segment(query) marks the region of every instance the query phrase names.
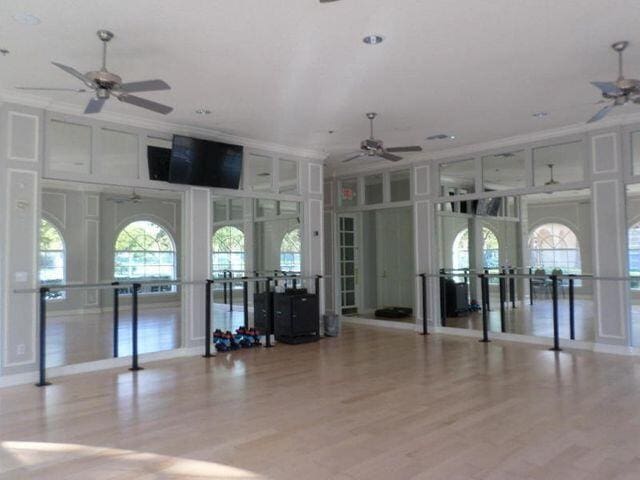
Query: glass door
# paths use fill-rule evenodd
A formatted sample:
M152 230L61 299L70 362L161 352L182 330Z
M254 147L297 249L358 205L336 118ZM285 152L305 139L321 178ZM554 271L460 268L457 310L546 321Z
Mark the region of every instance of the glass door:
M341 310L342 314L358 313L358 297L357 293L358 277L358 270L357 265L358 259L357 236L357 228L356 215L339 215L339 264L341 295Z

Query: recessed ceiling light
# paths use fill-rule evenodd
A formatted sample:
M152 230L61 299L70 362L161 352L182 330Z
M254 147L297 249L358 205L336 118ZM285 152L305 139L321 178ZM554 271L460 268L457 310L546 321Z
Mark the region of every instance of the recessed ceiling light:
M456 139L456 136L454 135L442 134L443 133L439 134L438 134L427 137L426 140L439 140L448 139L452 140Z
M380 35L368 35L363 38L363 42L370 45L376 45L381 43L384 41L384 37Z
M211 114L211 111L208 109L204 108L200 108L196 110L195 109L195 113L199 115L207 115Z
M40 19L34 15L27 13L21 12L13 15L14 20L21 24L28 25L37 25L41 23Z
M548 116L549 115L548 112L540 111L542 112L537 112L532 115L533 117L538 118L540 119Z

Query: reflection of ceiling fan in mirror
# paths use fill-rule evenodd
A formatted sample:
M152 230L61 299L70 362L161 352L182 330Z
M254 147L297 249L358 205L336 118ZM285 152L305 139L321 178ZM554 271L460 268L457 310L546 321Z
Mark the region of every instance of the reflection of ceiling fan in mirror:
M548 181L546 183L545 181L545 186L550 186L559 184L559 182L558 181L554 179L554 175L553 171L554 165L552 164L548 164L547 167L549 168L550 172L550 177Z
M132 203L135 204L141 203L144 199L139 195L138 195L134 189L131 195L127 196L114 196L106 198L106 201L109 201L118 204Z
M596 88L600 89L605 100L612 100L612 102L604 107L593 116L587 123L595 122L605 117L613 108L625 105L629 102L640 104L640 80L625 78L623 74L623 53L629 43L625 41L621 41L613 44L611 48L618 53L618 77L616 81L612 82L591 82Z
M376 139L374 135L373 123L378 114L372 112L365 115L370 120L370 137L362 141L360 148L361 152L346 159L342 162L348 162L365 156L376 157L394 162L402 160L402 157L392 154L394 153L409 152L418 152L422 151L422 147L418 146L412 146L385 148L382 140Z
M107 45L114 35L106 30L98 30L97 35L103 43L102 66L99 70L83 74L69 66L54 62L52 64L83 82L86 88L58 88L36 87L15 87L22 90L41 91L68 91L81 92L93 91L95 94L86 107L84 113L86 114L97 113L101 111L107 99L112 96L125 103L166 115L172 111L171 107L130 94L135 93L165 90L169 90L170 86L162 80L158 79L126 83L122 83L122 77L108 71L106 67Z

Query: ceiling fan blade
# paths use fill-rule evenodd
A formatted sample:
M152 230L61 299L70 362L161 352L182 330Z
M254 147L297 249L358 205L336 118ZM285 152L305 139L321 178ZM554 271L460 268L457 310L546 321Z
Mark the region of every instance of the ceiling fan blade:
M25 87L19 86L14 88L21 90L30 91L66 91L79 93L83 93L89 90L82 88L59 88L37 87Z
M75 69L69 66L64 65L56 62L51 63L66 72L82 81L86 86L93 89L97 88L97 85L91 80L86 77Z
M603 94L612 95L619 95L623 93L613 82L591 82L592 85L601 90Z
M592 123L600 120L606 116L609 112L609 111L615 107L615 104L611 104L604 107L595 114L592 118L587 121L587 123Z
M126 103L153 111L162 114L166 115L173 111L173 107L171 107L136 96L125 94L117 96L118 100Z
M396 147L386 148L387 153L388 152L399 152L397 153L406 152L420 152L423 150L421 146L406 146L404 147Z
M362 152L355 155L349 157L343 160L342 159L342 163L345 163L362 157L366 155L364 154L366 153Z
M383 159L395 162L402 160L402 157L388 153L389 152L385 150L383 151L376 154L376 155Z
M135 82L131 82L122 84L119 89L124 92L128 93L132 93L152 91L170 90L171 88L167 83L162 80L158 79L150 80Z
M90 114L99 113L102 109L106 100L106 98L92 98L87 105L84 111L84 114Z

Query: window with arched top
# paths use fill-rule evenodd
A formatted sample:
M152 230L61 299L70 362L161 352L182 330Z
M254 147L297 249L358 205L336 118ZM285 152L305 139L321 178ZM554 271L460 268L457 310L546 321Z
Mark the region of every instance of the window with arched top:
M298 227L285 234L281 243L280 252L280 270L287 272L292 272L299 273L301 270L301 248L300 231Z
M469 229L464 229L455 237L452 248L452 268L456 270L470 268L469 261ZM483 241L482 245L483 253L483 266L487 268L498 268L500 264L499 261L499 242L494 232L486 227L482 228Z
M224 271L231 271L234 276L243 276L245 271L245 237L243 231L236 227L232 226L225 226L216 230L212 238L212 275L215 277L222 277Z
M65 243L61 233L52 223L45 219L41 219L40 226L40 248L39 271L39 278L40 284L44 286L64 283L66 278L66 254ZM66 295L64 291L53 291L48 293L47 299L64 299Z
M151 221L142 220L130 223L121 230L117 236L114 251L114 278L121 281L126 280L174 280L176 276L176 250L174 241L168 231L159 225ZM176 290L175 286L167 285L149 287L145 292L172 292Z
M557 223L547 223L537 227L530 233L529 240L530 260L532 268L539 269L544 269L548 274L555 270L562 270L563 274L581 274L581 258L579 244L577 236L571 228L563 224Z
M640 276L640 221L628 229L628 245L629 267L629 274L632 276ZM640 288L640 280L635 280L631 282L631 288L636 289Z

